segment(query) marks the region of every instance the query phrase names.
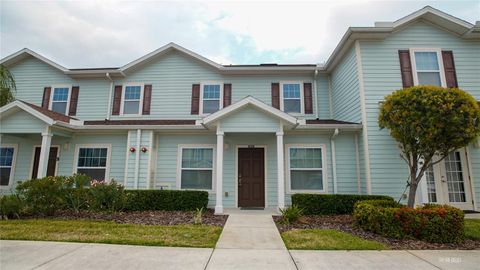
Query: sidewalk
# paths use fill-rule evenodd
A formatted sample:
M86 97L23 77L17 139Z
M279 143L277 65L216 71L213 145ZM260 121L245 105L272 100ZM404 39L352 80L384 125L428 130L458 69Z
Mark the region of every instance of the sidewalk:
M424 251L335 251L287 250L270 215L252 212L232 213L229 217L215 249L160 247L48 242L18 241L0 241L0 270L15 269L136 269L160 269L164 270L177 269L209 270L224 269L272 269L276 270L291 269L341 269L350 270L371 269L406 270L455 269L470 270L477 269L480 264L480 250L470 251L449 250L437 251L430 250Z

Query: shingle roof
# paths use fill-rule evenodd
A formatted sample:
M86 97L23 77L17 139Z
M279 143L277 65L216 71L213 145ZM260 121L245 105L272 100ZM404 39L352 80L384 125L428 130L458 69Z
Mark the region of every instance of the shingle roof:
M147 120L145 119L140 119L138 120L100 120L84 121L84 125L167 125L165 126L172 125L195 125L195 120L163 120L151 119Z
M52 119L56 121L62 121L60 122L70 123L70 120L78 120L78 119L49 110L34 104L30 103L21 100L17 100L29 106L39 112Z

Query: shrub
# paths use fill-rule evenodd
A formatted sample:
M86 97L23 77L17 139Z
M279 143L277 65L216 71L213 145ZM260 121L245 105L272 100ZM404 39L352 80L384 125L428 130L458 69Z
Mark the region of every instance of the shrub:
M39 179L34 179L20 183L17 187L18 196L25 201L26 211L33 214L45 215L49 216L54 214L56 210L61 209L65 207L64 184L66 181L66 177L62 176L50 176Z
M64 193L66 205L67 208L76 211L74 212L79 212L80 209L84 209L88 207L90 189L89 191L88 187L90 184L91 178L88 176L80 174L76 174L66 178L65 184L64 189L65 187Z
M208 192L204 191L176 190L127 190L127 201L125 209L129 211L163 210L170 211L195 211L196 209L207 208L208 200Z
M0 219L19 218L20 218L20 216L23 212L25 207L24 202L17 194L12 194L14 195L8 195L0 196Z
M354 206L357 201L368 200L392 200L394 199L388 196L374 195L366 195L344 194L294 194L292 197L292 205L296 205L303 209L303 213L306 215L329 215L352 214Z
M195 225L201 225L203 220L204 208L200 208L199 210L198 207L195 211L193 221Z
M91 186L89 189L90 196L89 201L89 206L91 210L98 211L106 211L111 212L120 211L124 209L126 201L126 193L123 186L117 183L113 180L109 182L101 181L97 181L95 180L91 182Z
M293 204L293 205L289 207L284 209L280 209L281 214L283 223L288 224L289 224L298 220L303 214L303 210L299 207L297 205Z
M404 207L400 207L392 203L364 201L356 204L354 212L354 224L362 229L393 238L412 238L439 243L448 243L457 242L463 239L464 227L464 215L461 210L447 205L427 205L415 209Z

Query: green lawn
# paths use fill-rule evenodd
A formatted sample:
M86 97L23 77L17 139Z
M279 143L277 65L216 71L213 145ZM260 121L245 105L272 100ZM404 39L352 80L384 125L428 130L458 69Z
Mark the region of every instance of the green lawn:
M32 240L53 241L76 242L102 243L159 246L198 247L214 247L223 228L214 226L194 225L158 226L148 225L118 224L108 221L64 220L32 219L34 220L16 220L0 221L0 239L17 240Z
M465 237L469 239L478 240L480 240L480 219L465 219Z
M288 249L317 250L376 250L389 249L384 244L374 241L365 240L353 235L335 230L325 229L307 229L303 230L291 230L281 234L284 241Z

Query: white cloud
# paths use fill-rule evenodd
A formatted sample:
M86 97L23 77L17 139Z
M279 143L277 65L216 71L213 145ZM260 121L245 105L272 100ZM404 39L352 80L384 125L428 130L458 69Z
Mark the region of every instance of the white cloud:
M395 20L428 4L430 1L403 1L385 2L362 0L336 0L338 1L279 2L275 1L265 2L132 2L95 1L55 2L3 2L0 6L0 54L2 58L26 46L68 67L77 67L120 66L172 41L223 64L272 62L285 63L312 63L325 61L349 26L371 26L376 21L388 21ZM444 2L430 4L433 6L472 22L478 19L479 1L457 2Z

